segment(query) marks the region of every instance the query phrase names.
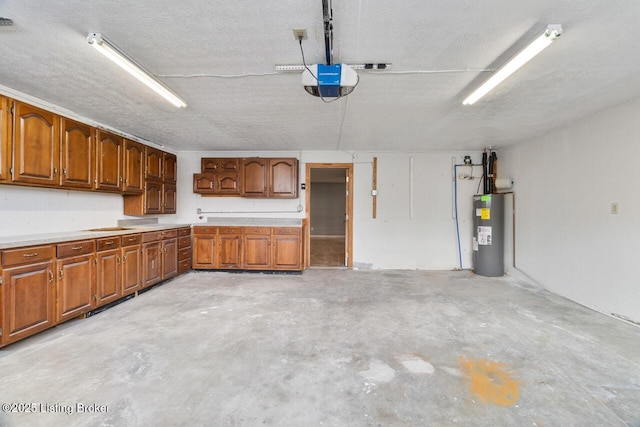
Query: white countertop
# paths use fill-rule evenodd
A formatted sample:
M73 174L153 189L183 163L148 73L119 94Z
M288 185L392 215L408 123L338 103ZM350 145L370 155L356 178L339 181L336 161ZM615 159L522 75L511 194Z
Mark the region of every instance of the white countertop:
M263 218L241 217L232 217L228 218L224 217L208 217L206 223L194 224L194 226L200 225L205 226L276 226L302 227L302 219L298 218Z
M123 235L154 231L159 231L184 227L190 227L192 224L151 224L147 225L138 225L124 226L127 228L123 230L91 231L87 230L36 234L13 236L0 236L0 250L21 247L56 243L73 241L87 239L92 239L111 236Z

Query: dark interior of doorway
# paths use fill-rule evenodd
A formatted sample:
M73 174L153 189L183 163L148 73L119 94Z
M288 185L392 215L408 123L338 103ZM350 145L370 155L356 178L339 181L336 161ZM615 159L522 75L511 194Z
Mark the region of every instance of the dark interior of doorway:
M347 187L346 176L347 170L343 168L312 168L310 182L310 267L345 267L346 263L346 195Z

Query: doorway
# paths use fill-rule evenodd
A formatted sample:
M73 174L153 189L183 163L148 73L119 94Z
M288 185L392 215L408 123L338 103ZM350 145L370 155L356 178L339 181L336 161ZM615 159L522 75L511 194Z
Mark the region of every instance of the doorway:
M352 195L353 177L353 164L323 163L321 164L306 164L306 198L307 218L306 237L307 247L305 260L307 267L352 267L352 213L353 199Z

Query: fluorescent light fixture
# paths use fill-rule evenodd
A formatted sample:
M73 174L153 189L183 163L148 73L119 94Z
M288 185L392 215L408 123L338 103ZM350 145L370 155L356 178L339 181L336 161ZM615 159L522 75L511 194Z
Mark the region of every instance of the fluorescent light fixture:
M177 107L182 108L187 106L186 102L174 93L141 66L121 51L111 43L100 33L89 33L87 39L89 44L105 56L160 95L168 101Z
M497 71L484 83L463 101L463 105L471 105L485 95L549 45L562 34L562 27L558 24L550 24L544 32L534 40L525 48Z

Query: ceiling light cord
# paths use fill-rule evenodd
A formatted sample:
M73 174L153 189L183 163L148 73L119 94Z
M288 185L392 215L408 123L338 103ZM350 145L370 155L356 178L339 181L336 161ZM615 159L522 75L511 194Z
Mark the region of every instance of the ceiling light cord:
M282 74L277 72L270 72L266 73L253 73L231 74L210 74L202 73L196 74L174 75L156 75L156 77L173 79L172 78L178 79L177 78L234 78L254 77L271 76Z

